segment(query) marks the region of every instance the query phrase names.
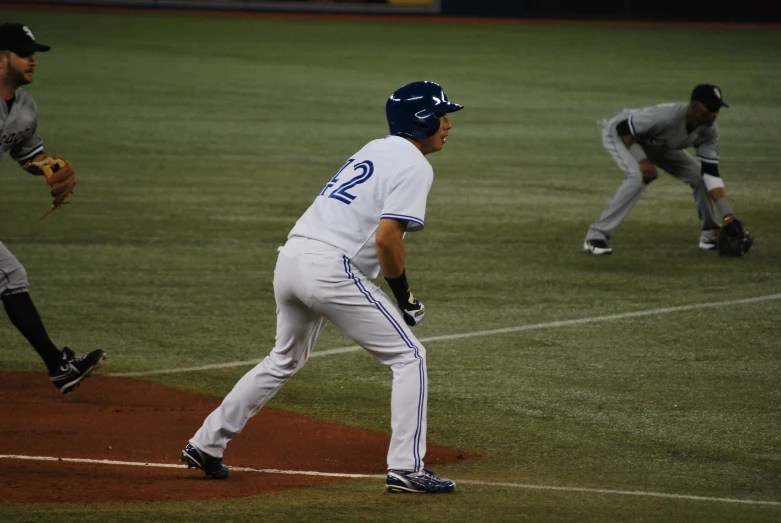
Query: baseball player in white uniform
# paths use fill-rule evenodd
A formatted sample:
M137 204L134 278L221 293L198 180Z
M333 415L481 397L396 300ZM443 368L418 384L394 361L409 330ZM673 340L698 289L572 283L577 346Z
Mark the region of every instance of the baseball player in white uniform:
M590 226L583 247L585 251L594 255L608 255L613 252L608 243L614 232L631 211L648 185L658 177L657 166L691 186L701 226L699 248L703 250L716 250L716 242L721 224L714 215L713 204L717 208L725 222L735 218L726 194L724 183L719 174L719 129L715 122L721 107L729 107L723 99L721 89L712 84L700 84L693 89L689 103L668 103L636 109L624 109L602 126L602 145L625 174L625 178L599 219ZM697 161L685 151L690 147L695 147Z
M38 133L37 108L33 98L21 87L32 83L37 64L35 53L49 51L50 47L36 41L32 31L25 25L13 23L0 24L0 135L0 160L7 153L32 174L41 174L27 167L31 162L46 160L42 139ZM25 268L0 240L0 298L11 322L28 341L47 366L52 384L64 394L71 393L106 357L103 350L98 349L87 353L77 355L68 347L59 350L50 339L29 293L29 284Z
M405 269L404 234L424 228L427 195L433 181L433 170L425 156L443 149L451 126L447 115L464 107L448 101L442 87L432 82L415 82L397 89L386 102L386 114L391 134L368 143L342 165L291 230L286 244L281 247L274 275L274 287L277 310L276 344L269 356L242 377L182 451L182 461L216 479L226 478L230 472L221 460L227 445L278 391L305 364L321 331L331 322L393 372L391 407L392 436L387 456L388 472L386 487L391 492L451 493L456 485L425 468L428 384L425 349L410 329L424 318L425 308L409 290ZM371 281L382 271L395 297L394 301Z

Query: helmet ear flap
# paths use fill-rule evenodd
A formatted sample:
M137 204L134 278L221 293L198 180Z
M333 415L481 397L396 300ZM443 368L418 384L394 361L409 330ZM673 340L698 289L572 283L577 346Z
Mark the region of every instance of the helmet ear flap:
M439 118L432 114L422 119L416 119L412 124L416 129L420 131L420 135L416 135L414 131L411 133L414 138L424 139L436 133L439 128Z

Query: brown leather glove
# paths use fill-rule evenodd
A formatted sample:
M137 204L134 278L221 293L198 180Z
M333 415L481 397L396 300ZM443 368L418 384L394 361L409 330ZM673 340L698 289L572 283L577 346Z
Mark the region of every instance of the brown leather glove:
M75 176L75 171L71 162L63 158L56 156L48 156L43 159L38 161L30 160L22 167L29 172L36 175L43 175L46 179L50 187L50 193L53 199L51 209L40 218L44 218L66 203L66 199L73 193L75 184L79 182Z

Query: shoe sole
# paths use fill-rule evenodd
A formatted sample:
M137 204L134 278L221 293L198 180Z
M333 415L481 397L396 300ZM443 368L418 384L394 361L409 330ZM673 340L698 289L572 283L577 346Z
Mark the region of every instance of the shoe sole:
M98 361L93 365L89 368L76 379L60 387L60 389L63 395L67 394L71 392L85 379L90 376L91 372L99 367L106 358L108 356L104 353Z
M717 244L712 244L701 242L700 242L698 246L699 249L705 251L715 250L717 246L715 245Z
M420 490L398 486L392 486L386 485L387 492L392 494L394 493L405 494L403 493L422 494L445 494L454 492L455 486L453 491L432 491Z
M392 493L407 493L424 494L428 492L419 490L395 486L390 486L386 485L387 492Z
M597 248L593 248L589 246L585 241L582 249L587 253L596 256L609 255L613 252L611 248L605 249Z
M195 468L199 470L203 470L198 462L188 454L186 452L182 451L180 458L180 462L181 461L187 464L188 469Z

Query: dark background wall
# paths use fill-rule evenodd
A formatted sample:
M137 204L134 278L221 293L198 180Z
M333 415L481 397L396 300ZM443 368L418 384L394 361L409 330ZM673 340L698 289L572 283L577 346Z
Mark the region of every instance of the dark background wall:
M690 1L684 0L442 0L442 14L448 15L547 18L670 21L733 22L781 22L781 16L777 13L781 8L781 2L774 0L759 1L755 0Z
M370 14L433 15L481 17L564 19L712 22L760 22L781 23L781 15L775 12L781 10L781 0L535 0L432 0L426 3L401 4L388 0L9 0L11 4L57 4L178 9L210 9L243 11L359 13Z

